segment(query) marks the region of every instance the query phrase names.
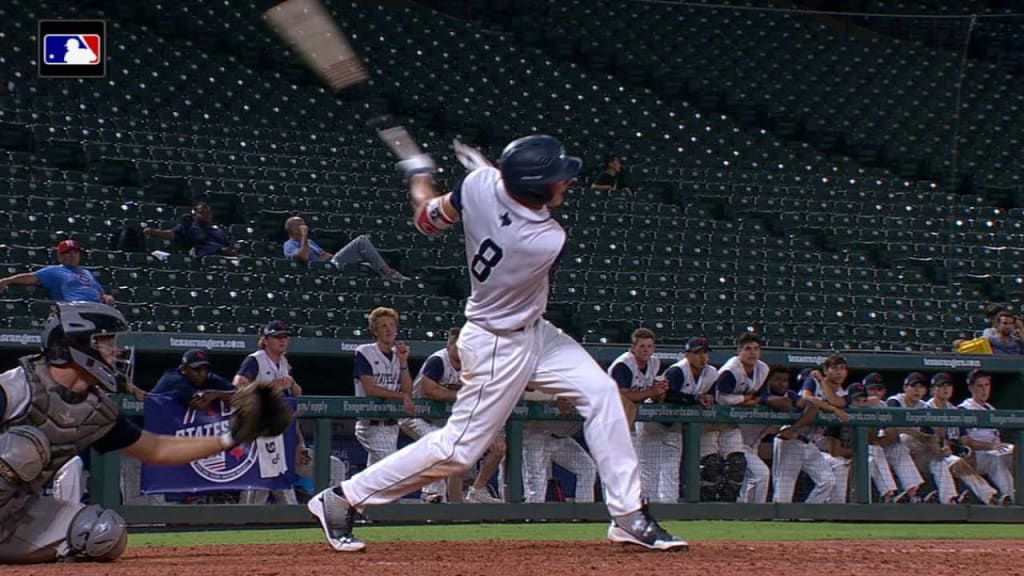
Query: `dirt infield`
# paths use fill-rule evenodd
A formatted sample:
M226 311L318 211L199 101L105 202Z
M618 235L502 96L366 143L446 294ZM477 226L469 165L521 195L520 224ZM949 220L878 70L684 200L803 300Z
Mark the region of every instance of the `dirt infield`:
M979 574L1024 575L1024 541L967 540L963 541L920 541L722 542L691 543L690 552L669 554L638 551L601 542L427 542L371 543L363 553L343 554L330 551L325 544L131 548L121 560L112 564L65 564L21 567L11 566L0 567L1 575L132 576L170 576L178 574L268 576L286 575L333 576L352 574L363 576L450 576L495 575L532 576L658 574L716 576L784 574L788 576L840 576L911 575L944 576Z

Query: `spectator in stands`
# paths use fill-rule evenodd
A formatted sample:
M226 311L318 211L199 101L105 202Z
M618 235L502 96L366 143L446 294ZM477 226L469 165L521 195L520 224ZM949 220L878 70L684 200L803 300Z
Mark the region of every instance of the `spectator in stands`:
M76 301L99 302L113 306L114 298L105 292L102 286L91 271L79 266L80 261L81 245L75 240L67 239L60 242L56 248L59 265L51 265L34 272L18 274L0 279L0 293L9 285L42 285L47 291L51 299L57 301Z
M1013 475L1015 446L1002 440L999 429L990 428L969 428L961 441L974 451L978 472L987 475L1002 494L998 503L1009 504L1014 500L1014 480ZM994 406L988 402L991 394L991 375L976 368L968 374L968 388L972 396L960 404L958 408L970 410L995 410Z
M176 242L181 245L194 256L201 257L216 255L231 257L238 256L225 230L215 224L211 207L205 202L198 202L194 207L191 215L183 219L181 223L169 230L161 230L154 228L145 228L143 232L146 237L155 237Z
M1024 345L1018 335L1015 334L1016 324L1016 318L1010 311L1004 310L997 314L997 326L995 334L987 337L994 355L1019 355L1024 353Z
M345 265L362 261L368 262L373 269L384 279L401 282L409 279L398 271L389 267L367 235L360 235L333 254L322 249L316 242L309 238L309 229L301 216L293 216L285 221L285 228L289 236L283 247L284 256L289 259L293 259L304 262L317 261L330 261L340 269Z
M996 303L990 303L985 307L984 316L990 325L983 330L981 336L987 338L995 336L998 334L999 322L999 314L1007 310L1003 305Z
M598 175L590 187L594 190L602 190L607 191L614 190L618 190L626 192L631 192L631 187L626 176L620 155L614 154L607 154L604 159L604 171Z
M280 320L272 320L261 330L258 344L259 350L249 355L244 359L232 381L233 386L240 388L253 384L269 384L279 389L287 396L298 396L302 394L302 388L291 375L291 366L286 356L290 340L291 332L288 326ZM257 438L257 450L262 454L276 451L279 455L284 453L284 442L282 436L270 438L263 437ZM269 496L269 490L246 490L241 493L240 502L244 504L265 504ZM282 490L273 490L276 504L297 504L297 499L293 488ZM297 430L296 452L302 454L295 459L301 464L305 459L303 439ZM286 468L278 471L282 474L287 472Z

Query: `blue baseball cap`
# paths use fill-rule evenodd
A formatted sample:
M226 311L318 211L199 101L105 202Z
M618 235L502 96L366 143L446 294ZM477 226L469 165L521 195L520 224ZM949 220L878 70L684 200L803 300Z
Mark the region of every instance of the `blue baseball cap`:
M869 395L866 386L862 383L854 383L847 387L847 395L850 400L858 398L868 397Z
M290 328L283 321L277 320L273 320L266 325L261 331L260 335L263 337L270 337L283 335L290 336L291 334Z
M706 338L698 337L691 338L686 342L685 352L691 352L710 351L711 349L709 344Z
M186 365L192 368L197 368L210 365L208 354L205 350L199 349L192 349L185 352L182 358L181 364Z

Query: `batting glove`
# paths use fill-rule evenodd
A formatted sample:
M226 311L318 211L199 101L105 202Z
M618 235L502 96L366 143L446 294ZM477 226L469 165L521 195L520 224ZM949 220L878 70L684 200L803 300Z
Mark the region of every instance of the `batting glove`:
M422 153L410 157L397 163L396 166L403 175L408 179L421 174L430 174L435 172L437 167L434 161L428 154Z

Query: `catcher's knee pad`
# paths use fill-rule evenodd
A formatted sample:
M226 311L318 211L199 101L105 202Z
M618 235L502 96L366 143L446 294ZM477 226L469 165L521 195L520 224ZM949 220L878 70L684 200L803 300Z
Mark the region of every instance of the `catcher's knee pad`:
M707 482L716 482L721 478L725 462L721 456L716 453L705 455L700 461L700 476L702 481Z
M94 505L85 507L76 514L69 525L67 539L71 550L71 554L79 559L98 561L111 561L117 559L125 550L127 539L127 531L125 521L117 512Z
M738 484L742 483L747 469L747 462L746 455L742 452L733 452L725 456L724 472L724 476L727 481L734 484Z

